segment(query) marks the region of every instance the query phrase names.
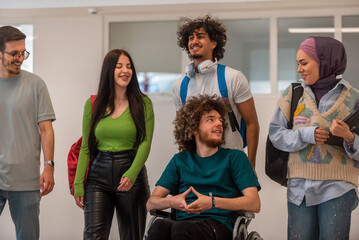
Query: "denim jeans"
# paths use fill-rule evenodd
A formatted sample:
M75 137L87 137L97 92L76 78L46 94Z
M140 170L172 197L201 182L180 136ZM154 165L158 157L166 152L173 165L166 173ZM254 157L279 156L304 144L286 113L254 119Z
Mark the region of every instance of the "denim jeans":
M13 221L15 225L16 235L17 240L39 240L39 214L40 210L39 208L41 196L40 198L40 190L34 191L8 191L0 190L0 216L4 208L6 201L8 201L9 205L10 213Z
M288 240L302 239L309 240L329 240L333 239L342 240L349 239L350 226L351 220L351 212L358 206L358 198L354 189L341 196L317 205L311 206L306 206L305 199L303 201L300 206L288 202Z

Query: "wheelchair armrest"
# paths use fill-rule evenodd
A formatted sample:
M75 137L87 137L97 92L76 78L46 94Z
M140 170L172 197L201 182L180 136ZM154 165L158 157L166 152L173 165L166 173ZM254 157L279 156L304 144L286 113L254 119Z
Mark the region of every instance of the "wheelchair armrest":
M174 220L176 215L175 209L171 209L171 212L164 211L160 210L153 209L149 212L152 217L150 218L145 230L145 234L144 236L146 240L148 236L148 232L150 228L154 222L156 220L159 218L163 218L170 219Z
M146 240L148 236L148 232L150 228L156 219L161 218L171 218L171 213L165 211L152 209L150 212L149 212L152 217L150 218L145 230L145 233L144 236Z
M152 209L151 211L150 209L150 215L160 217L167 218L171 218L171 214L172 213L168 212L165 211Z
M243 211L245 210L240 210L235 212L235 216L240 217L244 217L248 219L253 219L255 218L255 214L253 212Z

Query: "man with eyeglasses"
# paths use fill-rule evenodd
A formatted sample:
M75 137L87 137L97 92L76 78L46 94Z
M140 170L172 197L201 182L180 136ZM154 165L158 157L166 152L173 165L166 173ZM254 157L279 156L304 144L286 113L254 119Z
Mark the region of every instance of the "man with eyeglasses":
M25 41L26 35L16 28L9 26L2 26L0 30L0 146L0 216L7 200L15 227L17 240L39 240L39 208L41 196L45 196L52 191L54 184L54 132L52 126L55 116L48 90L43 80L36 75L21 69L22 62L30 56L25 47ZM44 170L40 176L40 160L41 146L44 154Z

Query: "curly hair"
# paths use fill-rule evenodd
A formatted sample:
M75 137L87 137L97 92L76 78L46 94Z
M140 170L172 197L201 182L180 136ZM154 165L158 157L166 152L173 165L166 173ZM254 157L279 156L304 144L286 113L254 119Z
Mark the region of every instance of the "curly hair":
M187 100L185 105L177 112L175 120L173 122L175 126L174 131L175 143L178 144L178 149L181 151L185 150L192 151L195 149L196 145L194 136L194 132L198 130L200 121L202 116L212 110L216 110L223 118L223 134L222 138L224 142L224 133L227 126L224 117L227 111L226 105L225 104L221 97L205 95L198 95L191 98Z
M195 19L191 19L183 17L181 19L177 31L177 42L178 46L185 50L190 58L192 59L189 51L188 44L189 38L197 29L204 28L209 37L211 41L216 41L217 45L214 50L213 55L214 61L215 59L218 61L223 58L225 50L224 47L226 44L227 39L225 26L217 19L212 19L209 15L203 16L205 17Z

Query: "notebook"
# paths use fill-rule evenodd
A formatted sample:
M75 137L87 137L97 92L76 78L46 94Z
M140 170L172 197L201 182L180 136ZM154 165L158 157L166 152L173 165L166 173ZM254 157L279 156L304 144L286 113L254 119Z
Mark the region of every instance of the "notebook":
M359 108L358 108L346 117L343 121L347 123L350 128L351 131L359 135ZM332 145L343 146L343 143L344 139L340 137L334 136L330 133L330 136L325 143L328 144Z

